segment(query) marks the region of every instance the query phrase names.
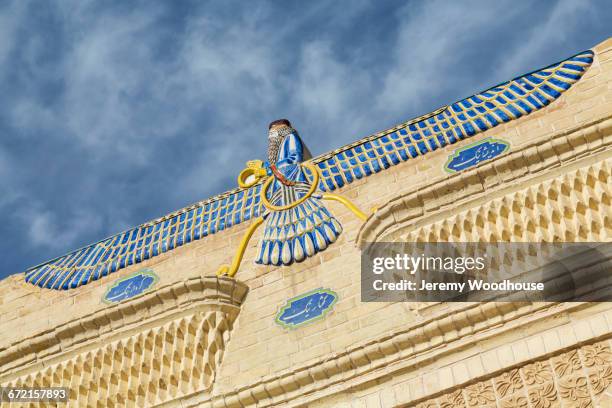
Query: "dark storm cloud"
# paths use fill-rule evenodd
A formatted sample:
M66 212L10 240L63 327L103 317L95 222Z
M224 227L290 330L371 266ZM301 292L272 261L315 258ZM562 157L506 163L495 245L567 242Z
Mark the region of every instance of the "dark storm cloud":
M0 4L0 208L2 219L0 277L19 272L30 266L233 187L237 173L248 159L264 156L267 122L280 117L290 117L316 155L526 72L557 61L608 38L612 14L606 2L523 2L509 1L487 2L236 2L36 2L16 1Z

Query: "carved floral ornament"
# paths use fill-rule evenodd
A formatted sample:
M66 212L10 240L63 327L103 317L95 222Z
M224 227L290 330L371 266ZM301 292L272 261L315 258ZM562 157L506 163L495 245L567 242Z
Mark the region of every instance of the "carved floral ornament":
M482 408L486 407L495 408L532 408L575 407L579 408L596 407L612 407L612 353L609 339L566 352L547 359L539 360L505 372L496 377L481 381L467 387L449 392L435 398L415 404L417 408Z

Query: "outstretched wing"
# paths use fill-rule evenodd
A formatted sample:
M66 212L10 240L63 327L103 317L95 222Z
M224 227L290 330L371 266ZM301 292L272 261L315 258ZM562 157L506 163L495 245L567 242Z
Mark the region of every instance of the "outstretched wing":
M25 280L40 287L64 290L84 285L132 264L136 264L165 252L258 216L263 212L260 200L261 183L247 189L231 191L183 209L161 218L106 239L30 269L26 273Z
M547 105L558 97L582 76L593 60L593 52L587 51L562 62L502 84L421 117L313 159L321 172L320 190L330 191L409 159L424 155L448 144L452 144L503 123L530 113ZM261 183L247 189L230 191L117 235L32 268L26 271L26 281L44 288L59 289L75 288L124 268L255 217L263 213L260 197Z
M324 191L334 190L352 182L407 160L419 157L446 145L452 144L542 108L556 99L573 84L581 78L593 61L593 51L585 51L566 60L499 85L426 115L351 144L328 154L314 159L322 174L319 188Z

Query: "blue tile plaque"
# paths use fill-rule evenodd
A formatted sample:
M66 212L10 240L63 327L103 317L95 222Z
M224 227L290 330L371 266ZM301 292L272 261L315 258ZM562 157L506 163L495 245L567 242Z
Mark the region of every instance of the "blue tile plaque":
M492 159L506 152L510 146L508 142L501 140L491 138L487 138L477 142L456 150L454 154L450 156L445 166L445 170L452 173L461 171L475 166L482 162Z
M107 303L118 303L122 301L144 293L148 291L157 283L158 279L157 275L150 269L144 269L116 281L108 290L103 297L103 301Z
M276 322L284 327L290 328L294 328L302 326L319 319L323 318L332 308L336 302L338 297L336 293L328 289L322 289L320 288L294 298L288 300L285 306L281 308L276 317Z

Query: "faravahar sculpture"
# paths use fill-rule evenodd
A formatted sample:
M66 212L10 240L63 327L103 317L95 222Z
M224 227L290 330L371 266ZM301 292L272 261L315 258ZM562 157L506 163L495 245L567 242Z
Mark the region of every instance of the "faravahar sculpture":
M264 265L289 265L295 262L300 262L324 250L336 240L342 231L341 225L321 200L334 200L342 203L361 219L365 220L367 216L346 198L335 194L318 192L320 176L318 168L308 161L312 157L298 133L287 119L279 119L269 124L267 160L264 164L261 160L250 161L238 177L238 183L241 188L248 188L264 180L260 192L260 199L265 209L262 215L254 220L245 234L231 265L222 265L216 274L234 276L237 271L249 241L256 229L264 222L263 235L258 247L258 254L255 262Z
M421 116L311 159L297 132L285 120L275 121L270 127L270 146L267 163L259 160L250 161L239 177L239 188L215 196L30 268L25 272L25 281L40 287L58 290L69 290L103 278L122 269L156 257L164 253L243 223L250 223L231 264L219 268L218 273L233 276L237 270L249 240L258 227L265 222L256 261L268 265L288 265L319 253L333 243L341 232L340 223L325 206L325 200L336 200L346 205L359 217L365 221L366 215L340 195L332 194L352 183L407 161L420 160L432 152L469 139L488 130L543 108L557 99L586 73L593 61L594 52L587 50L551 66L520 76ZM467 166L481 161L482 156L451 158L444 169L450 172L464 171Z

